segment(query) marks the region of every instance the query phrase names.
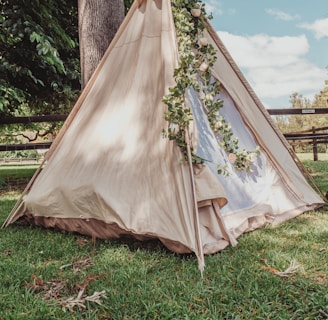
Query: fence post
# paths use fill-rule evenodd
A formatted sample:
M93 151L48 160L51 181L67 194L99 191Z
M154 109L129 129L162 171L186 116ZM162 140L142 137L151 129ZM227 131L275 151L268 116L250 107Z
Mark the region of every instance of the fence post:
M317 144L317 140L315 137L313 140L313 159L314 161L318 161L318 157ZM314 126L312 128L312 133L315 134L316 130Z

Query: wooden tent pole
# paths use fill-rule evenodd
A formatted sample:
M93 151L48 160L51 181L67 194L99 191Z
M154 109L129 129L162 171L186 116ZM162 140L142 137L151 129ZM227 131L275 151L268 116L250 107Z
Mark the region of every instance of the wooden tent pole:
M195 182L194 171L193 173L192 157L190 143L190 135L189 128L187 128L186 131L185 137L187 149L188 158L188 162L189 166L191 182L194 211L195 232L198 249L197 255L199 267L200 272L202 277L205 266L205 261L204 257L203 246L201 238L200 225L198 206L196 193Z

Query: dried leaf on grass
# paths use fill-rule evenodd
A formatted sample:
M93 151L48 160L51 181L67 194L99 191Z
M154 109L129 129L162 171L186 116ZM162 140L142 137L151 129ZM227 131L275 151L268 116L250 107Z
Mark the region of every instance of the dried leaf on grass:
M31 283L26 283L25 286L34 291L39 291L46 290L48 287L47 282L42 279L41 278L36 276L33 274L31 277Z
M80 272L82 269L86 269L87 268L93 264L91 258L86 258L86 259L73 262L73 267L74 273Z
M296 272L299 268L301 265L296 263L293 259L290 263L290 266L284 271L278 271L273 274L280 276L281 277L287 277L292 275L296 273Z
M296 272L301 266L302 265L298 264L293 260L290 262L290 266L284 271L280 271L277 269L272 267L267 264L267 259L263 259L263 260L266 264L266 266L262 266L262 269L265 270L269 271L274 274L281 277L288 277L296 273Z
M102 272L101 274L95 275L89 275L86 280L82 283L78 285L76 285L76 288L80 289L84 289L91 283L95 280L100 278L102 276Z
M83 246L89 243L90 240L89 240L85 238L78 238L76 241L76 242L79 246Z
M279 270L275 268L268 266L262 266L261 268L264 270L268 271L274 274L277 272L279 272Z
M72 297L58 301L58 304L62 306L63 311L67 311L65 310L68 309L72 312L74 311L74 307L77 306L79 310L82 308L86 308L85 304L84 306L84 301L85 301L82 297L84 293L85 289L81 289L83 290L80 290L76 298Z
M66 264L59 267L60 270L62 270L73 265L72 263L68 263L70 264Z
M62 265L59 269L61 270L68 267L72 266L73 268L74 273L77 273L81 271L82 270L87 268L93 264L92 261L90 257L87 257L87 258L80 260L73 261L73 262L68 264Z
M43 295L44 300L48 300L52 298L56 299L60 297L62 293L62 290L66 287L67 281L67 280L58 281L54 280L52 280L47 283L50 285L49 290L45 292L44 297Z
M6 255L7 256L11 254L12 252L12 250L10 249L6 249L5 251L4 249L4 253L3 251L4 255Z
M43 297L44 300L48 300L52 298L56 299L62 295L62 290L66 287L67 283L67 280L61 280L55 279L47 281L44 280L34 275L31 276L32 283L27 283L26 286L30 289L34 291L40 292L44 292Z
M60 305L64 311L68 310L73 312L76 306L79 310L86 308L86 302L95 303L101 306L102 302L101 299L106 298L106 294L105 290L99 292L95 291L92 295L88 296L84 294L86 289L90 283L97 279L101 277L101 274L97 275L91 275L82 283L73 287L79 291L76 297L63 298L63 292L67 291L68 281L67 279L61 280L57 280L57 279L46 281L39 277L32 275L31 280L32 283L27 283L26 286L30 289L37 292L42 293L42 299L47 300L54 299L58 305Z
M321 285L328 284L328 275L321 273L323 274L319 274L314 277L314 280L316 283Z
M328 319L328 313L327 313L321 309L320 308L319 313L325 318L323 319Z
M95 292L90 296L84 296L85 287L79 291L77 297L71 297L67 299L61 300L57 303L62 307L63 311L70 310L68 311L74 312L74 307L78 307L78 310L85 309L86 307L85 302L90 302L97 303L98 305L102 305L101 298L106 298L106 294L105 290L104 290L100 292Z

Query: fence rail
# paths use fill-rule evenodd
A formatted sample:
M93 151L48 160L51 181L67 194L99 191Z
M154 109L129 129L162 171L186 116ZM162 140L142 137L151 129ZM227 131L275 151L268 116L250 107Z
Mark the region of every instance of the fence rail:
M305 140L322 139L327 139L328 137L328 133L314 133L310 134L296 133L289 133L284 135L287 140ZM315 130L322 129L320 128L319 128Z
M51 142L46 142L42 143L33 143L19 144L1 145L0 146L0 152L10 151L27 150L47 149L49 149L51 145Z
M271 115L295 115L297 114L302 115L321 114L328 114L328 108L288 108L284 109L267 109L268 113Z
M317 149L317 145L320 143L328 143L328 133L318 133L318 131L328 131L328 127L316 128L313 127L312 129L284 134L285 137L293 147L298 144L313 144L313 149L314 161L318 160ZM20 117L4 117L0 119L0 125L11 124L25 124L45 122L54 122L65 121L68 115L60 114L54 114L52 115ZM270 115L297 115L295 114L303 115L328 114L328 108L308 108L304 109L290 108L285 109L266 109ZM0 145L0 152L9 151L25 150L46 149L50 148L51 142L44 142L40 143L13 144L7 145Z
M32 123L49 122L55 122L64 121L67 117L67 115L60 114L56 114L54 115L35 116L17 117L4 117L0 119L0 125L9 124L28 124Z
M64 121L68 115L60 114L55 114L51 115L36 116L16 117L4 117L0 119L0 125L11 124L28 124L32 123L51 122L57 122ZM27 150L49 149L51 145L51 142L40 142L36 143L12 144L0 145L0 152L12 151Z

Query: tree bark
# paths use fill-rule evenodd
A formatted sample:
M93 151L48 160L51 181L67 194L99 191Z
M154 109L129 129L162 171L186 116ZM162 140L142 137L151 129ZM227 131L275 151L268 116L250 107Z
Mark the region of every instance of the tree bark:
M99 63L115 34L121 23L124 17L124 4L123 0L78 0L79 20L79 38L80 52L81 70L82 90L89 80Z

